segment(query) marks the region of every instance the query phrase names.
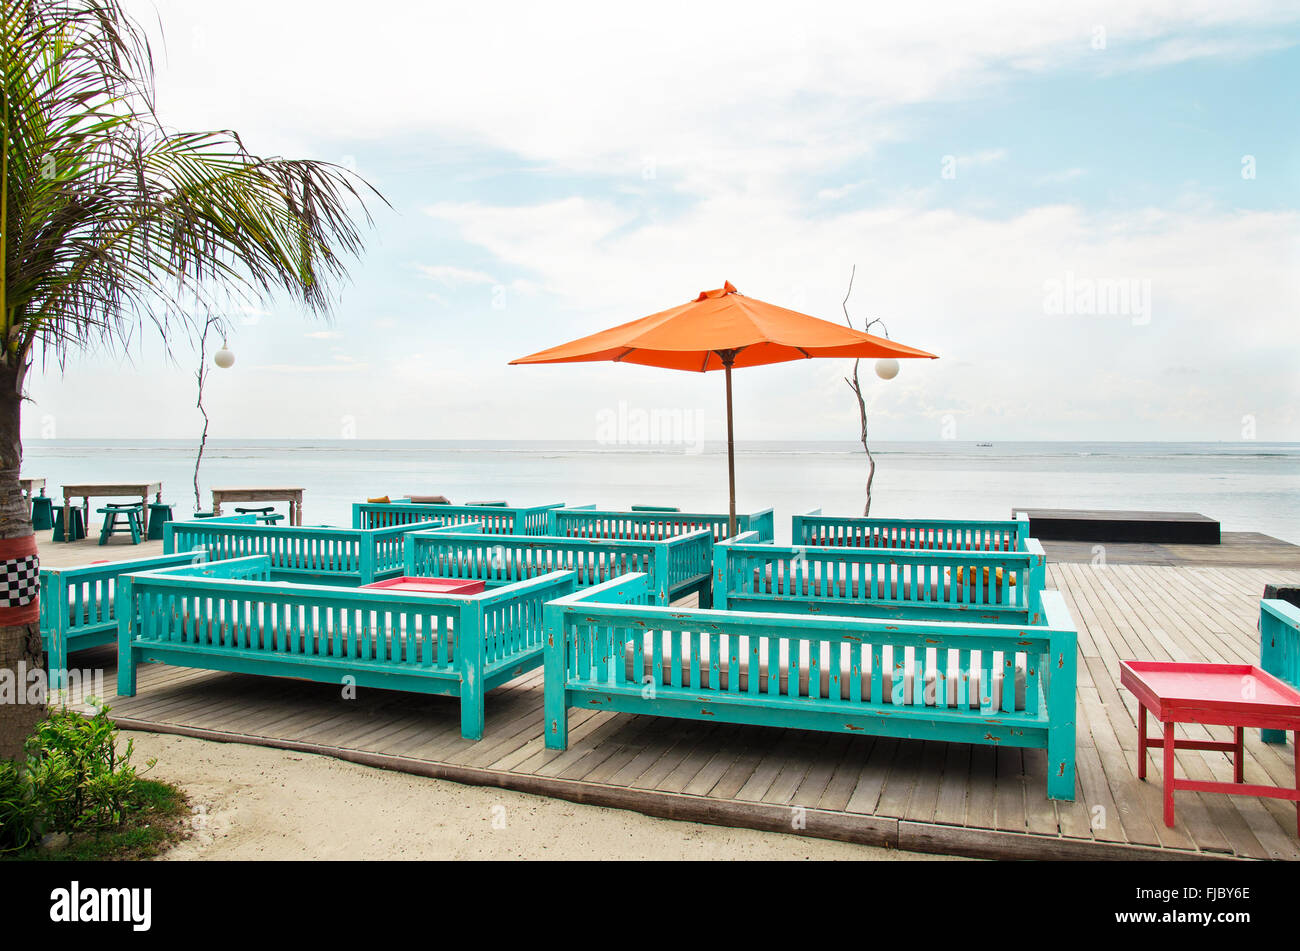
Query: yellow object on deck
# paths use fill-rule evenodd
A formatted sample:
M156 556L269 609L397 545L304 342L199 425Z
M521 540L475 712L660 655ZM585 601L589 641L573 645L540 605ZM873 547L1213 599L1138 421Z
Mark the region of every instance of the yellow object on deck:
M1003 569L1000 567L993 569L995 572L996 584L1001 585L1003 581ZM982 583L986 588L989 583L989 576L990 568L986 567L982 569L983 573ZM960 583L964 583L964 567L958 567L956 570L956 580ZM1010 577L1010 585L1015 586L1017 582L1015 576Z

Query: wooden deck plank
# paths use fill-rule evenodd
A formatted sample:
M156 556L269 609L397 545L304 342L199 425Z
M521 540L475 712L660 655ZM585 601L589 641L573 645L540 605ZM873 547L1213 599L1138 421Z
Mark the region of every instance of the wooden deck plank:
M902 744L896 737L879 737L873 747L871 757L861 766L855 787L845 807L845 812L856 813L877 814L877 806L890 770Z
M948 825L965 825L966 803L970 778L971 745L967 744L950 743L945 745L945 762L932 816L932 822Z
M726 730L726 740L719 743L713 755L709 760L684 788L684 792L691 795L709 796L717 785L745 753L743 738L745 727L731 726Z
M819 809L838 811L847 811L847 806L856 788L863 763L869 761L874 754L878 738L872 737L853 736L849 738L849 744L840 759L835 765L825 790L817 804Z
M567 778L578 779L593 783L606 783L643 750L648 731L655 724L655 718L642 715L635 715L622 725L619 735L620 748L611 755L580 775L576 768Z
M846 734L828 734L829 740L792 796L791 802L811 808L816 806L827 789L835 770L850 742L850 736Z

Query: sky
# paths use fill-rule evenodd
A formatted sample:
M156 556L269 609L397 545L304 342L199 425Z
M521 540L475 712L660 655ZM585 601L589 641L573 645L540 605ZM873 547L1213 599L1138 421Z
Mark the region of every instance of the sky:
M275 299L229 316L234 367L210 373L205 396L213 438L608 439L611 418L676 418L708 440L726 435L722 377L622 365L506 366L510 359L681 303L728 280L745 294L838 322L853 268L852 319L881 318L893 339L940 354L937 361L905 361L896 379L881 381L865 363L873 439L1300 441L1300 5L1262 2L933 3L452 3L126 0L155 40L159 115L174 130L236 129L252 152L335 162L356 171L388 199L368 203L374 222L328 323ZM167 349L146 330L125 355L99 351L36 367L23 420L24 438L197 438L196 348L182 336ZM858 407L843 378L849 361L807 360L736 373L737 439L854 439Z

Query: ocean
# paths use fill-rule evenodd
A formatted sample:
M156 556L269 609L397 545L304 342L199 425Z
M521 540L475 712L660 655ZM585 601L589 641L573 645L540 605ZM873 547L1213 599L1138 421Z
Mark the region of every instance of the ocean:
M877 463L872 510L873 516L1006 518L1013 506L1197 511L1220 520L1225 531L1255 531L1300 544L1300 443L1234 443L942 442L885 442L872 447ZM304 488L304 524L349 525L351 503L372 496L439 493L455 502L498 499L521 505L561 502L623 508L633 504L671 504L689 511L727 511L726 445L609 445L575 442L291 440L210 440L201 465L202 509L211 508L211 486L292 486ZM789 538L789 515L820 507L826 514L861 514L867 466L861 447L849 442L754 442L737 446L738 511L775 507L778 541ZM194 441L32 440L24 446L23 475L45 477L49 495L61 497L60 485L77 482L160 481L179 518L194 511Z

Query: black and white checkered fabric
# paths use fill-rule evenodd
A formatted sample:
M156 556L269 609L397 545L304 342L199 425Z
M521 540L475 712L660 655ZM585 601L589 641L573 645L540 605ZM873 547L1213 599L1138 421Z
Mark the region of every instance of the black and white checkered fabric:
M0 561L0 607L18 607L27 605L36 598L39 588L39 562L36 554L17 559Z

